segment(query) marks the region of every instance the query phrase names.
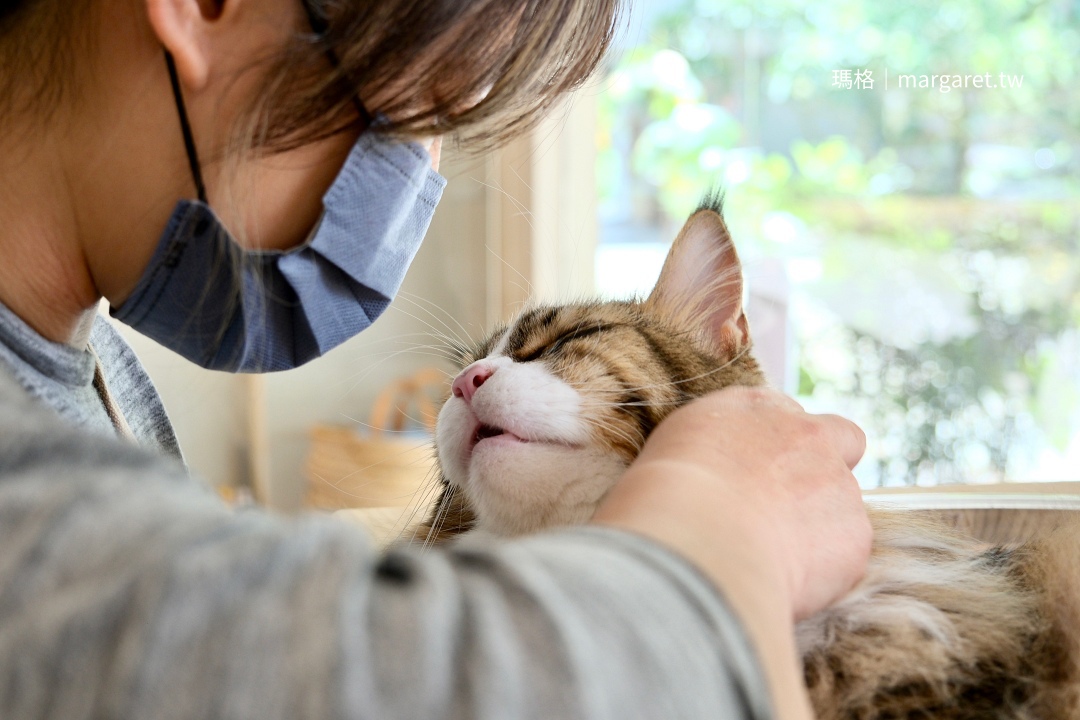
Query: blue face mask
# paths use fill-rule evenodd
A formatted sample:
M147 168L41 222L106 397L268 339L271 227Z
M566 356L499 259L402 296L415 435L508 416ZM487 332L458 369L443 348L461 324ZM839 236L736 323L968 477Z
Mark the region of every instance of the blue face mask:
M324 215L308 241L301 247L285 252L245 250L235 242L208 204L173 62L167 58L199 200L178 202L150 262L130 297L121 306L110 309L112 316L205 368L238 372L269 372L294 368L324 354L369 326L392 301L426 232L446 181L432 169L429 155L417 143L399 143L368 132L362 134L323 200Z

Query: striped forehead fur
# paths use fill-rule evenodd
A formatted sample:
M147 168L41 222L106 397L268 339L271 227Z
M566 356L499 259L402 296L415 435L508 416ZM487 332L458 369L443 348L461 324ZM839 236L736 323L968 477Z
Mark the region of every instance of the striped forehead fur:
M523 313L508 331L504 353L518 362L544 361L555 375L579 392L587 401L584 409L599 434L611 448L631 461L655 426L674 409L701 395L732 385L761 385L765 381L759 367L745 348L736 354L726 354L704 341L698 328L677 325L670 317L658 314L649 303L634 301L612 301L535 307Z

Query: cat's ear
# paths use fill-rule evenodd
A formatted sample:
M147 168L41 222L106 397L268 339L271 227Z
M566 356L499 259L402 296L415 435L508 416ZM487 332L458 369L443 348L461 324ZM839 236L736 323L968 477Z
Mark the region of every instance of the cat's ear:
M698 332L717 348L734 354L748 347L750 343L749 327L743 310L743 284L741 264L718 206L701 208L689 218L672 245L656 285L646 301L646 307L682 327L688 327Z

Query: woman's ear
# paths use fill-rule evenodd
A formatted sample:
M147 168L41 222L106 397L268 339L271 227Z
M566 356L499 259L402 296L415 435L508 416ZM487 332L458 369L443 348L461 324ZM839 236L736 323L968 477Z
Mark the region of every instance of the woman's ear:
M222 13L222 2L218 0L145 0L150 24L165 50L173 56L181 83L186 87L195 91L202 89L208 83L210 68L210 26Z

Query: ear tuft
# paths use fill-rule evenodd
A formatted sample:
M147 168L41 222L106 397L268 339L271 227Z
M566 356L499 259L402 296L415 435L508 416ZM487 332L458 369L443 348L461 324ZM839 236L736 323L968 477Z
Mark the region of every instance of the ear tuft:
M723 218L723 213L725 198L725 194L724 190L718 187L714 187L705 194L701 200L698 206L692 215L704 210L713 212Z
M743 285L741 264L722 216L723 193L712 192L702 202L702 207L693 213L673 243L656 285L645 304L647 308L679 326L691 328L717 350L733 355L749 347L750 335L742 303Z

